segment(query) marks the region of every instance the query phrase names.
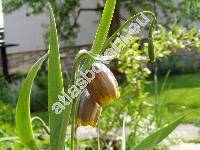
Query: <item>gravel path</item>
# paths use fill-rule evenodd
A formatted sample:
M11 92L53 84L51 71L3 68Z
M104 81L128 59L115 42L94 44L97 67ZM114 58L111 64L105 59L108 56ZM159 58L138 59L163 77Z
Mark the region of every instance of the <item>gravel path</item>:
M172 134L172 137L176 137L174 138L178 137L182 139L184 141L189 141L194 140L200 138L200 128L191 124L182 124L178 126Z
M185 143L181 143L177 145L171 147L170 150L200 150L200 144L191 143L187 143L185 142L193 140L197 139L200 139L200 128L191 124L181 124L183 125L179 125L171 135L172 135L172 137L178 138L182 139Z
M191 143L187 143L187 141L191 141L196 139L200 139L200 127L198 127L192 124L180 124L171 135L171 137L176 139L178 138L180 139L185 143L181 143L177 145L174 145L168 149L172 150L200 150L200 144ZM96 138L97 136L97 132L96 128L92 128L92 127L87 126L85 127L80 127L77 129L77 133L76 136L78 140L83 140L87 139ZM119 135L121 135L121 133L116 134ZM70 129L68 132L70 133ZM131 133L126 133L129 134Z
M171 150L200 150L200 144L188 143L184 143L177 145L172 147L172 148L169 149Z

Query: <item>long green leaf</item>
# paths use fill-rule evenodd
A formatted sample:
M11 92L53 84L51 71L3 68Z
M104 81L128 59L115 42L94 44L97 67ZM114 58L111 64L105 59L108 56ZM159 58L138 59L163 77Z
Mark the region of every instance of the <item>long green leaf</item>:
M107 0L105 5L101 20L99 25L97 31L93 45L92 50L95 53L99 54L101 51L105 42L110 26L114 11L115 8L116 0Z
M66 131L68 121L71 108L71 104L64 108L66 109L60 114L56 114L52 109L52 105L56 102L58 101L58 97L63 89L63 81L62 77L61 66L59 50L59 46L56 28L56 25L54 15L51 7L49 4L50 20L50 44L49 51L48 72L48 107L50 118L49 116L50 132L50 141L51 149L54 150L63 150L65 141Z
M47 54L46 54L35 63L30 71L27 76L24 82L20 92L18 101L16 109L16 127L17 133L22 143L29 147L29 149L36 150L38 149L38 147L35 141L31 124L30 107L30 96L33 82L36 75L42 64L46 58L47 56Z
M97 30L93 44L92 49L91 51L97 54L101 54L103 51L104 46L108 33L112 19L115 7L116 1L117 0L107 0L105 5L104 8L102 16ZM94 61L90 60L83 66L82 71L89 69Z
M162 128L156 132L152 134L146 138L139 144L133 149L136 150L151 150L159 143L163 140L178 126L182 121L184 117L182 117L180 118L167 126Z

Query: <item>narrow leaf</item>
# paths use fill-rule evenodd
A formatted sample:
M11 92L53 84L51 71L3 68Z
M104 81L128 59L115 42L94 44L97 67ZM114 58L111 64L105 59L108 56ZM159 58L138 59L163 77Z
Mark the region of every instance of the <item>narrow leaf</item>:
M107 0L105 5L104 8L102 16L97 30L93 44L92 49L91 51L97 54L101 54L103 52L103 48L107 37L110 26L112 19L115 7L116 1L117 0ZM91 60L87 62L82 69L82 71L89 69L89 68L92 64L94 61Z
M92 50L95 53L99 54L101 51L105 42L110 26L114 11L115 8L116 0L107 0L105 5L101 20L99 25L97 31L93 45Z
M35 150L38 149L38 148L33 135L33 132L31 124L30 109L30 96L33 83L34 80L37 73L47 56L47 54L46 54L35 63L28 74L23 84L20 92L16 109L16 127L17 133L22 143L29 147L29 149Z
M61 114L56 114L54 110L52 110L52 105L59 101L58 97L63 89L63 81L62 77L61 66L59 50L59 46L56 28L56 25L54 15L51 7L49 4L50 20L50 44L49 51L48 72L48 107L50 118L49 122L50 126L50 141L51 149L54 150L63 150L65 141L66 131L68 121L71 108L71 104L65 107L65 108Z
M162 128L156 132L152 134L146 138L139 144L133 149L136 150L151 150L159 143L163 140L178 126L182 121L184 117L182 117L180 118L167 126Z
M123 120L123 124L122 137L122 150L126 150L126 140L125 127L126 119L126 115L125 115Z

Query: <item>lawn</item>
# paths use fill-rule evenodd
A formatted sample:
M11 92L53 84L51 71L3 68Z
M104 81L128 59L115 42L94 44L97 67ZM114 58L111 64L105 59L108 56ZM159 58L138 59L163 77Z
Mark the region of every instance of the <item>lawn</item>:
M184 121L186 123L194 123L198 125L200 125L200 74L186 74L188 75L184 75L170 76L167 80L165 88L163 92L159 94L159 100L162 101L163 107L163 117L166 122L169 122L175 119L179 116L183 114L187 115ZM152 83L146 87L146 90L150 92L150 96L149 96L147 101L153 104L154 102L153 90L154 88L153 83ZM159 89L161 89L164 80L165 79L161 78L158 83Z

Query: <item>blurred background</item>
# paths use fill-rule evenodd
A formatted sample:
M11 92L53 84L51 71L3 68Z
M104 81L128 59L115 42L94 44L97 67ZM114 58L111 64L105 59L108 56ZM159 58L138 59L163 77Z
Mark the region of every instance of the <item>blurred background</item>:
M116 8L108 36L111 36L128 18L141 11L151 11L155 13L157 18L154 34L156 55L156 63L149 63L147 52L148 50L148 26L141 28L141 32L134 37L128 47L116 58L112 62L109 67L116 77L120 85L121 97L115 102L105 107L100 118L98 128L102 130L101 145L106 149L118 149L120 144L121 130L123 119L126 111L127 124L127 148L131 149L132 145L138 143L148 135L162 126L174 120L183 114L187 114L185 120L169 138L163 143L158 146L157 149L200 149L200 104L200 0L170 0L166 1L158 0L117 0ZM106 0L39 0L35 1L27 0L0 0L0 91L0 138L11 136L16 137L15 124L15 109L21 85L30 67L48 50L49 26L49 15L46 8L47 2L51 3L55 14L60 44L61 57L63 73L66 86L69 78L74 57L79 50L84 49L90 50L98 25L104 5ZM33 116L40 116L48 125L47 98L47 61L43 66L34 84L31 97L31 111ZM80 149L96 149L97 137L97 130L88 127L77 130L78 145ZM13 143L5 140L0 141L0 150L13 149ZM41 140L45 148L47 144L47 139L37 123L34 129L41 134Z

